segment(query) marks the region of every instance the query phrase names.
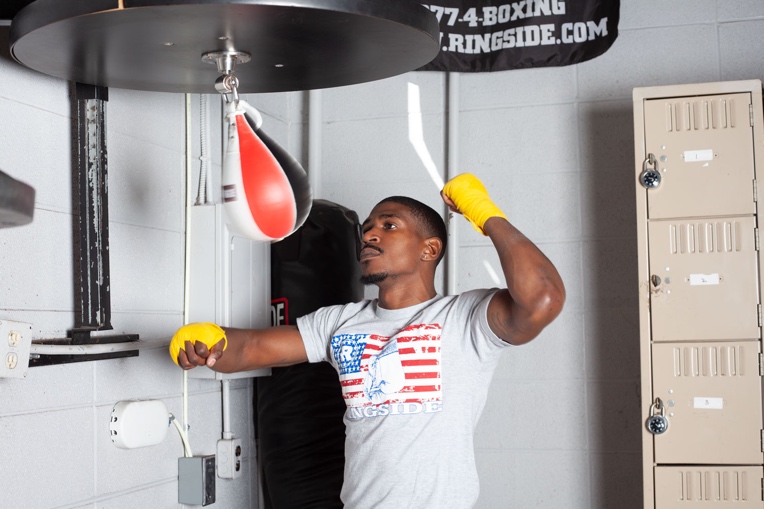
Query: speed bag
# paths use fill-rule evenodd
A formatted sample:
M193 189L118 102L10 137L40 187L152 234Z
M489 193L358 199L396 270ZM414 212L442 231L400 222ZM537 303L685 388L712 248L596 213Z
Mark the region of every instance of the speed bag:
M227 130L227 145L223 160L222 185L223 206L228 226L231 231L251 240L272 241L285 238L301 226L309 214L312 197L308 176L297 160L262 131L260 113L242 99L227 104L226 118Z
M322 509L343 508L340 496L343 481L345 429L343 419L345 408L337 371L327 362L313 364L305 363L283 368L273 368L271 377L258 377L255 406L265 508L280 509L309 508ZM357 214L349 209L325 200L314 200L308 219L292 236L271 245L271 275L273 325L294 324L297 318L325 306L360 301L364 296L358 259L360 248L360 227Z

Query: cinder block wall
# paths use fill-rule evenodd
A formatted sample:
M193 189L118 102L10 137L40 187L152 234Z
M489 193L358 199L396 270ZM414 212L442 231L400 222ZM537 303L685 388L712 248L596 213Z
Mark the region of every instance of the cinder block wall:
M507 352L496 376L476 440L482 491L478 507L601 508L635 509L641 507L639 383L631 91L634 87L764 77L764 4L756 0L699 0L694 2L635 0L621 3L620 38L604 56L576 66L460 76L459 168L482 176L509 217L557 264L567 284L568 300L563 314L535 343ZM144 351L139 358L34 368L26 380L0 379L0 469L3 503L15 508L176 508L176 458L183 453L173 428L160 446L128 451L115 449L108 438L108 415L116 400L161 398L176 415L180 413L180 374L161 349ZM139 333L143 339L163 340L182 323L185 166L184 99L182 95L110 90L108 113L113 321L117 332ZM0 231L0 318L32 322L36 337L61 337L73 323L71 157L71 119L68 84L21 68L7 58L7 29L0 29L0 169L37 188L37 207L32 225ZM403 193L440 208L437 189L409 138L409 95L418 91L425 146L441 174L446 160L446 78L438 73L410 73L390 80L323 91L322 197L352 207L364 218L377 199ZM233 382L233 428L249 449L243 478L218 486L218 508L257 508L249 381ZM267 132L305 162L307 141L305 94L289 93L249 97L265 113ZM191 439L199 453L211 453L220 429L220 389L214 382L191 380ZM500 273L490 245L466 224L461 223L459 290L496 284L488 267ZM219 127L211 117L213 167L219 169Z

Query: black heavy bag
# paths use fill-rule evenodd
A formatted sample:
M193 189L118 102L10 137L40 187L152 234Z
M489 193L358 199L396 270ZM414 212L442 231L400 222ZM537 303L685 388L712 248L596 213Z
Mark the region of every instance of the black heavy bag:
M257 379L256 409L265 507L269 509L341 508L340 492L343 480L345 427L342 419L345 409L337 372L329 363L304 364L274 369L271 376ZM360 301L363 297L358 256L360 245L360 228L357 213L326 200L314 200L310 214L303 226L285 240L271 244L272 309L274 325L294 324L297 318L325 306Z

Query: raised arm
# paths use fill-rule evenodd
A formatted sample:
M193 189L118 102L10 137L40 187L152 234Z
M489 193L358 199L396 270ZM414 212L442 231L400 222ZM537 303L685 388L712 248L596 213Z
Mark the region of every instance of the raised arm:
M181 368L188 369L205 365L216 371L228 373L271 367L287 366L307 361L307 356L301 336L296 326L282 326L265 329L245 329L221 328L211 323L194 323L182 327L176 333L170 345L170 355Z
M509 222L504 214L493 204L481 182L474 175L464 174L456 177L447 183L442 193L443 199L451 209L464 215L476 229L491 239L497 251L507 286L495 294L488 306L488 322L493 332L506 342L517 345L526 343L533 339L561 312L565 298L564 285L555 267L541 251Z

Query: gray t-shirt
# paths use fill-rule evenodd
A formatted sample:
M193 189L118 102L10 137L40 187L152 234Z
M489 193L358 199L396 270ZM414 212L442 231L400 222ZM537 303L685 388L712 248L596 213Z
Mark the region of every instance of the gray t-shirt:
M345 474L341 497L347 509L444 509L472 508L477 499L479 488L474 456L473 433L485 403L490 382L501 351L508 345L490 330L487 320L487 306L495 290L471 290L458 296L436 297L426 302L403 309L389 310L379 307L376 300L323 308L297 320L310 362L328 361L337 369L347 408L344 419L346 425Z

